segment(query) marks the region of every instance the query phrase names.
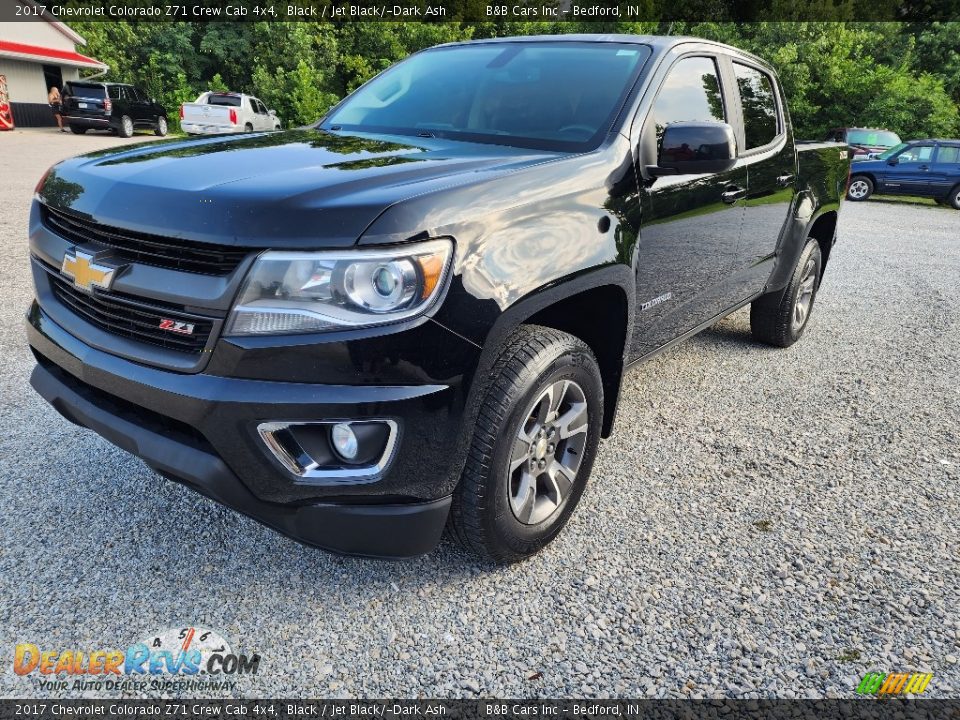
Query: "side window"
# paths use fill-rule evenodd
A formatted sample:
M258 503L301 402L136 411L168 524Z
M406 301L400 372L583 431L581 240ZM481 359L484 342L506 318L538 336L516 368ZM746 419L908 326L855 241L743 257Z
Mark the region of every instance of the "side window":
M261 101L257 100L256 103L257 108L257 112L264 115L268 113L265 107Z
M257 113L257 108L255 100L253 98L249 98L248 103L249 101L250 109L255 113Z
M939 163L952 163L954 164L960 162L960 147L954 146L941 146L938 151L936 161Z
M679 61L670 70L658 94L652 112L656 130L658 148L665 128L668 124L688 121L721 123L726 121L718 71L715 61L708 57L689 57Z
M898 162L926 162L930 160L933 154L934 145L917 145L905 149L898 157Z
M116 100L121 98L121 94L120 92L121 88L118 86L108 86L108 93L110 98Z
M769 143L778 135L780 126L773 82L767 74L753 68L734 62L733 67L740 94L743 114L746 150L761 147Z

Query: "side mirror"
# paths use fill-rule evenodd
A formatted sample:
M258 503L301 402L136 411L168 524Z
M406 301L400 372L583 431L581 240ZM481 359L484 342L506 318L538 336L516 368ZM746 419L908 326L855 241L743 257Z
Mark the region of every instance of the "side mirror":
M275 110L274 109L271 109L267 111L270 116L276 117L277 114Z
M727 123L705 122L681 122L668 125L664 130L658 151L657 165L646 168L652 176L666 175L719 173L727 171L735 166L737 155L736 141L732 127Z
M897 158L891 158L887 160L887 164L891 166L895 166L899 164L899 159Z

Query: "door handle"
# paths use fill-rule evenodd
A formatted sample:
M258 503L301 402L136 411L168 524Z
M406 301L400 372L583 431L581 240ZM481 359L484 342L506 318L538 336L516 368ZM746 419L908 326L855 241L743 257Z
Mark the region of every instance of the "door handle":
M785 174L777 177L776 180L777 184L782 187L785 187L792 183L795 177L795 174Z
M724 203L731 204L735 203L737 200L746 196L747 192L746 188L735 186L728 186L722 194L721 197Z
M920 170L924 170L924 171L929 169L929 166L925 164L921 165L920 165L918 169Z

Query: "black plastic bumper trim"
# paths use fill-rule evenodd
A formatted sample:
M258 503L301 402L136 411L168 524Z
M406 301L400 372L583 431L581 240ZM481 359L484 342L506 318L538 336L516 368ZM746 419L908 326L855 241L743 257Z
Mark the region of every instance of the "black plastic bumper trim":
M177 481L302 543L342 554L388 559L399 559L416 557L432 551L439 541L446 522L451 500L450 496L427 502L394 504L282 504L266 502L255 497L232 472L219 457L172 436L161 435L102 409L69 387L43 366L36 365L30 381L34 389L62 415L72 422L92 430L119 447L141 458L152 468L167 478Z

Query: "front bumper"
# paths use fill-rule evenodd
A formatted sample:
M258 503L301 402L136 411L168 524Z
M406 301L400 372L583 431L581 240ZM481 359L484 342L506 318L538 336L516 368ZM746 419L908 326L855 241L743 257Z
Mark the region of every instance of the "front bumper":
M90 429L143 460L154 469L303 543L342 553L376 557L412 557L428 552L437 544L446 521L452 491L461 470L462 388L443 384L395 386L322 385L171 372L132 362L89 346L60 327L35 302L28 315L28 339L39 363L30 380L36 390L67 419ZM256 432L256 424L269 420L313 420L337 417L390 417L398 420L401 431L397 452L381 476L354 484L341 482L327 486L303 482L286 471L266 449Z

